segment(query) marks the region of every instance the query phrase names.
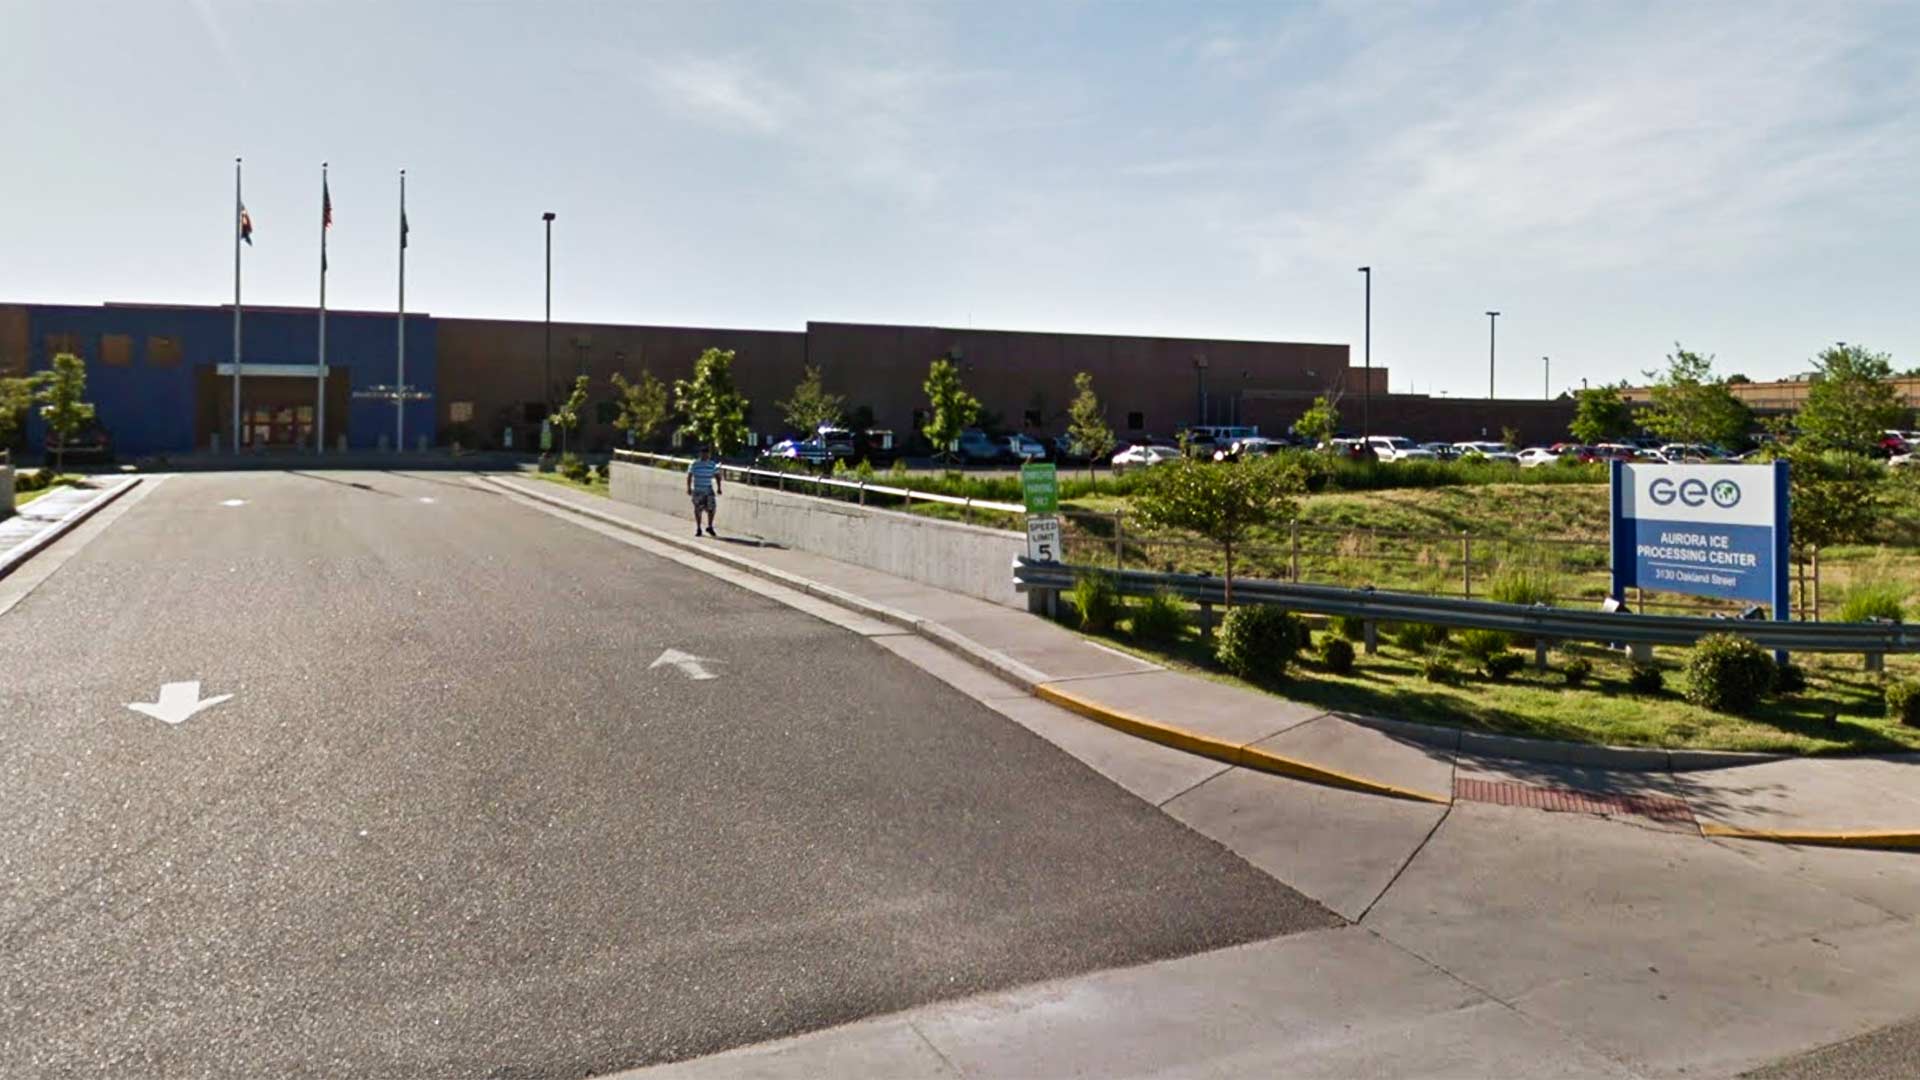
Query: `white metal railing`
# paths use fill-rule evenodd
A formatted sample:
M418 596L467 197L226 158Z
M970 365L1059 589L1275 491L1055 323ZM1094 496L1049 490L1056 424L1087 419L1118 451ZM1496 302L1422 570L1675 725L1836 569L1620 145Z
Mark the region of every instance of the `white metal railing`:
M793 472L719 463L723 476L763 478L773 480L782 487L789 481L852 492L863 506L868 493L902 499L908 504L919 501L955 506L967 510L993 511L1024 515L1026 507L1022 504L954 496L874 483L863 480L844 480L802 472ZM691 465L693 458L622 449L615 449L615 458L682 467Z

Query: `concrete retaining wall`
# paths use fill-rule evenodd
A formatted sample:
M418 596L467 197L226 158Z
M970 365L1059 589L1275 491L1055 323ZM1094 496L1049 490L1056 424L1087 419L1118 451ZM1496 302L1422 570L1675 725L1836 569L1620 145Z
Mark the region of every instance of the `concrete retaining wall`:
M716 522L721 531L736 530L794 549L819 554L933 586L1024 609L1027 601L1012 588L1012 560L1026 551L1024 534L926 518L829 499L724 481ZM613 499L686 518L691 529L691 511L683 473L615 460L611 465L610 488Z

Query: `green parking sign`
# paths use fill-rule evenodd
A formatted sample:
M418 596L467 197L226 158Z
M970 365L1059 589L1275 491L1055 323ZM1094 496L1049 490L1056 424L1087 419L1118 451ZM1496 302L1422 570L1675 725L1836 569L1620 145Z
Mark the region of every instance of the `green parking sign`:
M1058 493L1056 469L1052 463L1027 463L1022 466L1021 473L1023 500L1028 514L1055 514L1058 508Z

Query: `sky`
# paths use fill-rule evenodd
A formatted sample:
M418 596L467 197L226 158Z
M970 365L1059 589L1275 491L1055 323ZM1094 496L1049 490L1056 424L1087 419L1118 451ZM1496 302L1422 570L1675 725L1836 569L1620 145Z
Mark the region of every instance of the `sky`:
M1373 266L1372 355L1396 390L1479 397L1488 387L1488 310L1498 310L1497 394L1518 397L1626 378L1637 382L1679 343L1754 379L1791 376L1837 339L1892 352L1897 367L1920 367L1920 4L1828 3L961 2L527 3L0 0L0 300L224 303L232 300L233 159L245 157L245 199L256 231L243 278L248 303L312 305L318 287L320 164L331 163L330 307L390 310L396 301L397 170L407 169L407 310L537 320L543 309L543 211L552 211L556 320L794 329L811 320L1347 343L1362 362L1364 264Z

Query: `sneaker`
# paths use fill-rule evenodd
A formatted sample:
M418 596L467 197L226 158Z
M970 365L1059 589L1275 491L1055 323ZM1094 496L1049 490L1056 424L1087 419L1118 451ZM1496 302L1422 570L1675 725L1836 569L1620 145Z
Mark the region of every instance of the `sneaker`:
M708 536L717 538L717 533L711 526L707 530L707 534Z
M702 531L700 527L696 526L695 534L696 538L700 537L702 535Z

